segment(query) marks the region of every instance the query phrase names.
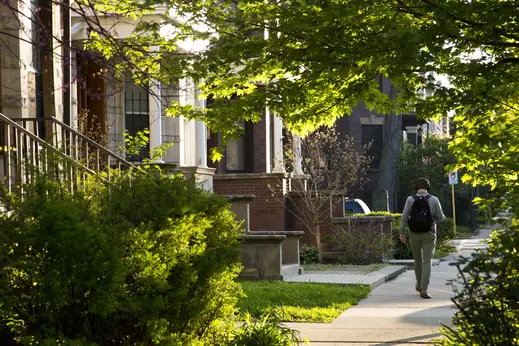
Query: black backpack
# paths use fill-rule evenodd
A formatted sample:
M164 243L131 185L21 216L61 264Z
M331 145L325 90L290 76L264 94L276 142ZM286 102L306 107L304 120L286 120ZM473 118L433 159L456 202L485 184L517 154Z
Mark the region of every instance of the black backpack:
M433 225L433 221L428 200L431 196L429 195L423 196L413 195L414 200L408 222L409 228L412 232L419 233L423 233L427 232L431 229Z

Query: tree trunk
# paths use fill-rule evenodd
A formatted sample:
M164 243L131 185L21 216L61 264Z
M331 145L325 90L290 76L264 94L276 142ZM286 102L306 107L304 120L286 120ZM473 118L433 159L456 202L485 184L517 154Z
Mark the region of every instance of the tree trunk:
M56 79L57 74L56 69L56 58L55 51L57 51L58 43L54 36L57 35L60 28L60 5L52 2L51 0L39 0L39 4L42 10L39 13L40 19L45 30L41 33L42 37L40 38L42 42L41 57L42 88L43 108L43 114L45 118L52 117L57 117L56 106L56 95L63 92L56 86L61 84ZM53 140L53 132L51 121L45 121L45 140Z
M314 224L314 232L316 239L316 245L318 252L318 261L321 265L323 262L323 256L321 238L320 229L320 225L318 224Z
M373 195L373 209L376 211L387 211L394 210L394 194L398 157L402 141L403 134L402 131L402 115L386 115L384 122L384 134L383 149L379 171L379 177L377 187Z

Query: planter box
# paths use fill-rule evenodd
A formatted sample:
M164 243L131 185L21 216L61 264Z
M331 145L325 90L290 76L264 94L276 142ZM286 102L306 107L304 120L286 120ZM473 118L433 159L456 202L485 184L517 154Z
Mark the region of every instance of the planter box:
M293 273L300 273L299 252L299 239L305 232L248 232L243 235L243 241L241 245L241 259L243 267L240 277L244 279L252 279L259 280L263 279L276 280L282 280L284 274ZM282 270L286 267L291 270Z

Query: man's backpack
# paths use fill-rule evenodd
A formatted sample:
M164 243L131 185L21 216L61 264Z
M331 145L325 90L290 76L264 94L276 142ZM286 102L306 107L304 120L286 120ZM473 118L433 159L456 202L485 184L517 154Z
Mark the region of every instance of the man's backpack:
M428 200L431 196L429 195L423 196L413 195L414 201L412 206L411 211L408 222L409 228L412 232L419 233L423 233L427 232L432 228L433 224L433 220Z

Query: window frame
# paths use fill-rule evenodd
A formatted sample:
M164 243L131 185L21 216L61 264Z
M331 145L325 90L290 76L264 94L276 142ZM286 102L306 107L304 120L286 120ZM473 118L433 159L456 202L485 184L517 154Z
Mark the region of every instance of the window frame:
M243 160L243 169L229 169L227 165L229 156L228 150L226 145L224 156L225 158L225 169L226 173L234 174L241 173L252 173L253 167L252 168L253 156L253 147L252 143L253 127L253 123L245 121L244 120L243 125L244 132L240 135L240 139L242 139L243 147L242 151L243 155L241 159Z
M131 77L127 77L124 89L123 101L124 119L124 130L131 136L135 136L139 131L150 130L150 95L145 86L137 85ZM148 140L147 146L142 149L140 154L136 155L131 155L126 152L126 159L131 162L141 162L145 159L150 157L150 144ZM133 93L136 90L131 90L132 94L132 98L128 99L129 87L130 86L138 87L135 89L142 89L144 96L139 95L138 100L139 108L138 112L134 110L135 99ZM135 122L148 124L144 127L139 129L133 125ZM143 101L146 105L147 111L141 111ZM130 101L132 109L128 111L128 101ZM132 124L132 131L130 131L129 124ZM132 118L131 122L127 121L130 116ZM146 117L146 121L142 120Z
M373 157L368 170L373 171L379 171L380 167L382 156L384 141L384 126L377 124L361 124L361 142L363 146L372 143L368 151L368 156ZM368 140L364 134L364 129L369 128L373 129L377 129L374 136L370 135ZM376 155L373 155L373 149L377 149ZM377 145L373 144L380 143Z

